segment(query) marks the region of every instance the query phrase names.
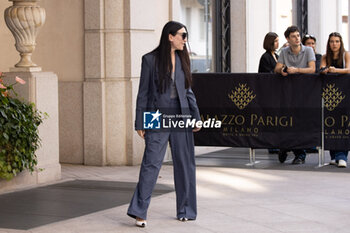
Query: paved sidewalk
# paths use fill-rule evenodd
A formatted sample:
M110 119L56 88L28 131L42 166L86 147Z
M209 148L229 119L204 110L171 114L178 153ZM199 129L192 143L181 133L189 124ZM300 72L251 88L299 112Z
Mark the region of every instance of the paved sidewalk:
M0 229L0 233L8 232L59 233L117 232L150 232L154 233L183 232L199 233L214 232L260 233L271 232L285 232L316 233L337 232L341 233L350 232L350 226L347 221L350 214L350 172L321 172L317 171L277 170L247 168L197 167L198 217L196 221L180 222L175 219L175 193L171 192L153 198L149 210L147 228L138 228L134 226L134 221L126 215L127 204L86 215L42 226L25 231L6 229ZM69 165L62 165L62 182L75 179L130 182L137 182L139 166L131 167L93 167ZM173 186L172 166L164 165L160 173L158 183Z

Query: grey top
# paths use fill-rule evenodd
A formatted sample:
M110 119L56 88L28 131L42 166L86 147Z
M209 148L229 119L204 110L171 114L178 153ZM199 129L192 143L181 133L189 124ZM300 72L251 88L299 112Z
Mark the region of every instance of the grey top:
M173 71L171 74L171 78L172 80L170 90L171 88L170 97L172 99L174 99L178 97L178 93L177 92L174 77L175 79L175 74Z
M305 46L301 44L301 48L300 52L296 55L297 54L294 54L289 46L285 48L282 50L278 59L278 62L283 64L287 66L287 67L291 67L292 66L298 68L307 68L308 66L308 62L312 61L316 61L316 58L313 49L310 47Z

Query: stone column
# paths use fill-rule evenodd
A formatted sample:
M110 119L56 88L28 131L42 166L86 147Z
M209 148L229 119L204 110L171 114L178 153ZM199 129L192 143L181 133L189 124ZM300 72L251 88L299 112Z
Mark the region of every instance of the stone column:
M127 157L128 131L132 131L131 97L130 80L130 74L127 73L126 68L130 62L125 54L129 49L128 31L123 28L127 20L124 16L128 1L99 0L85 0L85 76L83 93L84 103L84 164L89 165L127 165Z
M84 164L89 165L106 165L105 115L105 70L104 48L105 42L105 33L103 32L104 22L104 1L98 0L84 0L85 16L85 79L83 88L84 114Z
M40 111L48 113L49 117L39 126L39 134L42 146L36 153L38 161L37 169L31 174L28 172L23 172L10 181L0 181L0 192L6 190L11 190L41 183L51 182L61 178L61 167L59 163L58 116L58 84L57 75L51 72L38 72L42 69L31 61L31 55L36 45L35 40L38 30L45 21L45 10L37 5L37 0L9 0L13 2L13 6L6 9L5 14L5 19L8 26L15 38L16 42L16 48L20 53L21 57L21 61L12 68L10 68L10 72L5 74L5 82L13 83L16 76L20 77L26 81L26 85L16 85L15 89L19 96L29 102L33 102Z
M135 165L141 162L144 146L144 142L137 134L134 129L136 95L138 90L141 61L142 55L152 50L159 42L160 33L163 26L169 19L169 1L161 1L151 0L147 1L131 0L84 0L85 20L85 75L83 95L84 101L84 165Z
M261 54L263 54L265 51L262 46L264 38L267 32L269 32L270 28L269 17L270 19L270 11L269 0L249 0L245 2L246 6L246 41L241 41L241 43L246 43L246 58L247 66L246 72L258 72L258 66ZM233 32L234 36L237 33Z
M247 45L247 17L246 19L247 5L246 0L231 0L230 4L231 14L231 72L246 72L248 64L247 61L247 51L246 47Z

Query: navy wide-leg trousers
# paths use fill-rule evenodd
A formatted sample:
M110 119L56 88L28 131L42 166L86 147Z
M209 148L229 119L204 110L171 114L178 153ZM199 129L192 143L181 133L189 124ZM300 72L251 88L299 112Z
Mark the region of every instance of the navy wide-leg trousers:
M169 141L170 143L173 161L175 189L176 193L177 218L185 217L189 219L196 219L197 212L196 199L196 183L195 170L194 143L193 134L191 129L174 129L169 131L147 130L145 136L145 143L146 145L144 153L139 176L139 180L127 212L128 215L134 218L138 217L143 219L147 219L147 211L150 203L152 192L156 183L166 150ZM178 101L174 101L177 108L179 107Z

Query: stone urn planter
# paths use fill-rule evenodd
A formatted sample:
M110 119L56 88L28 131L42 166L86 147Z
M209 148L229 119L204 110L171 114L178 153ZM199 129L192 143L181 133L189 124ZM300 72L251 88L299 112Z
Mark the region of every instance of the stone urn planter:
M23 67L37 67L37 65L31 61L31 57L36 45L36 37L39 30L45 22L46 14L44 9L37 5L38 0L8 0L13 2L13 6L8 7L5 11L5 22L15 38L16 44L15 42L16 50L20 53L21 59L15 66L20 68Z

